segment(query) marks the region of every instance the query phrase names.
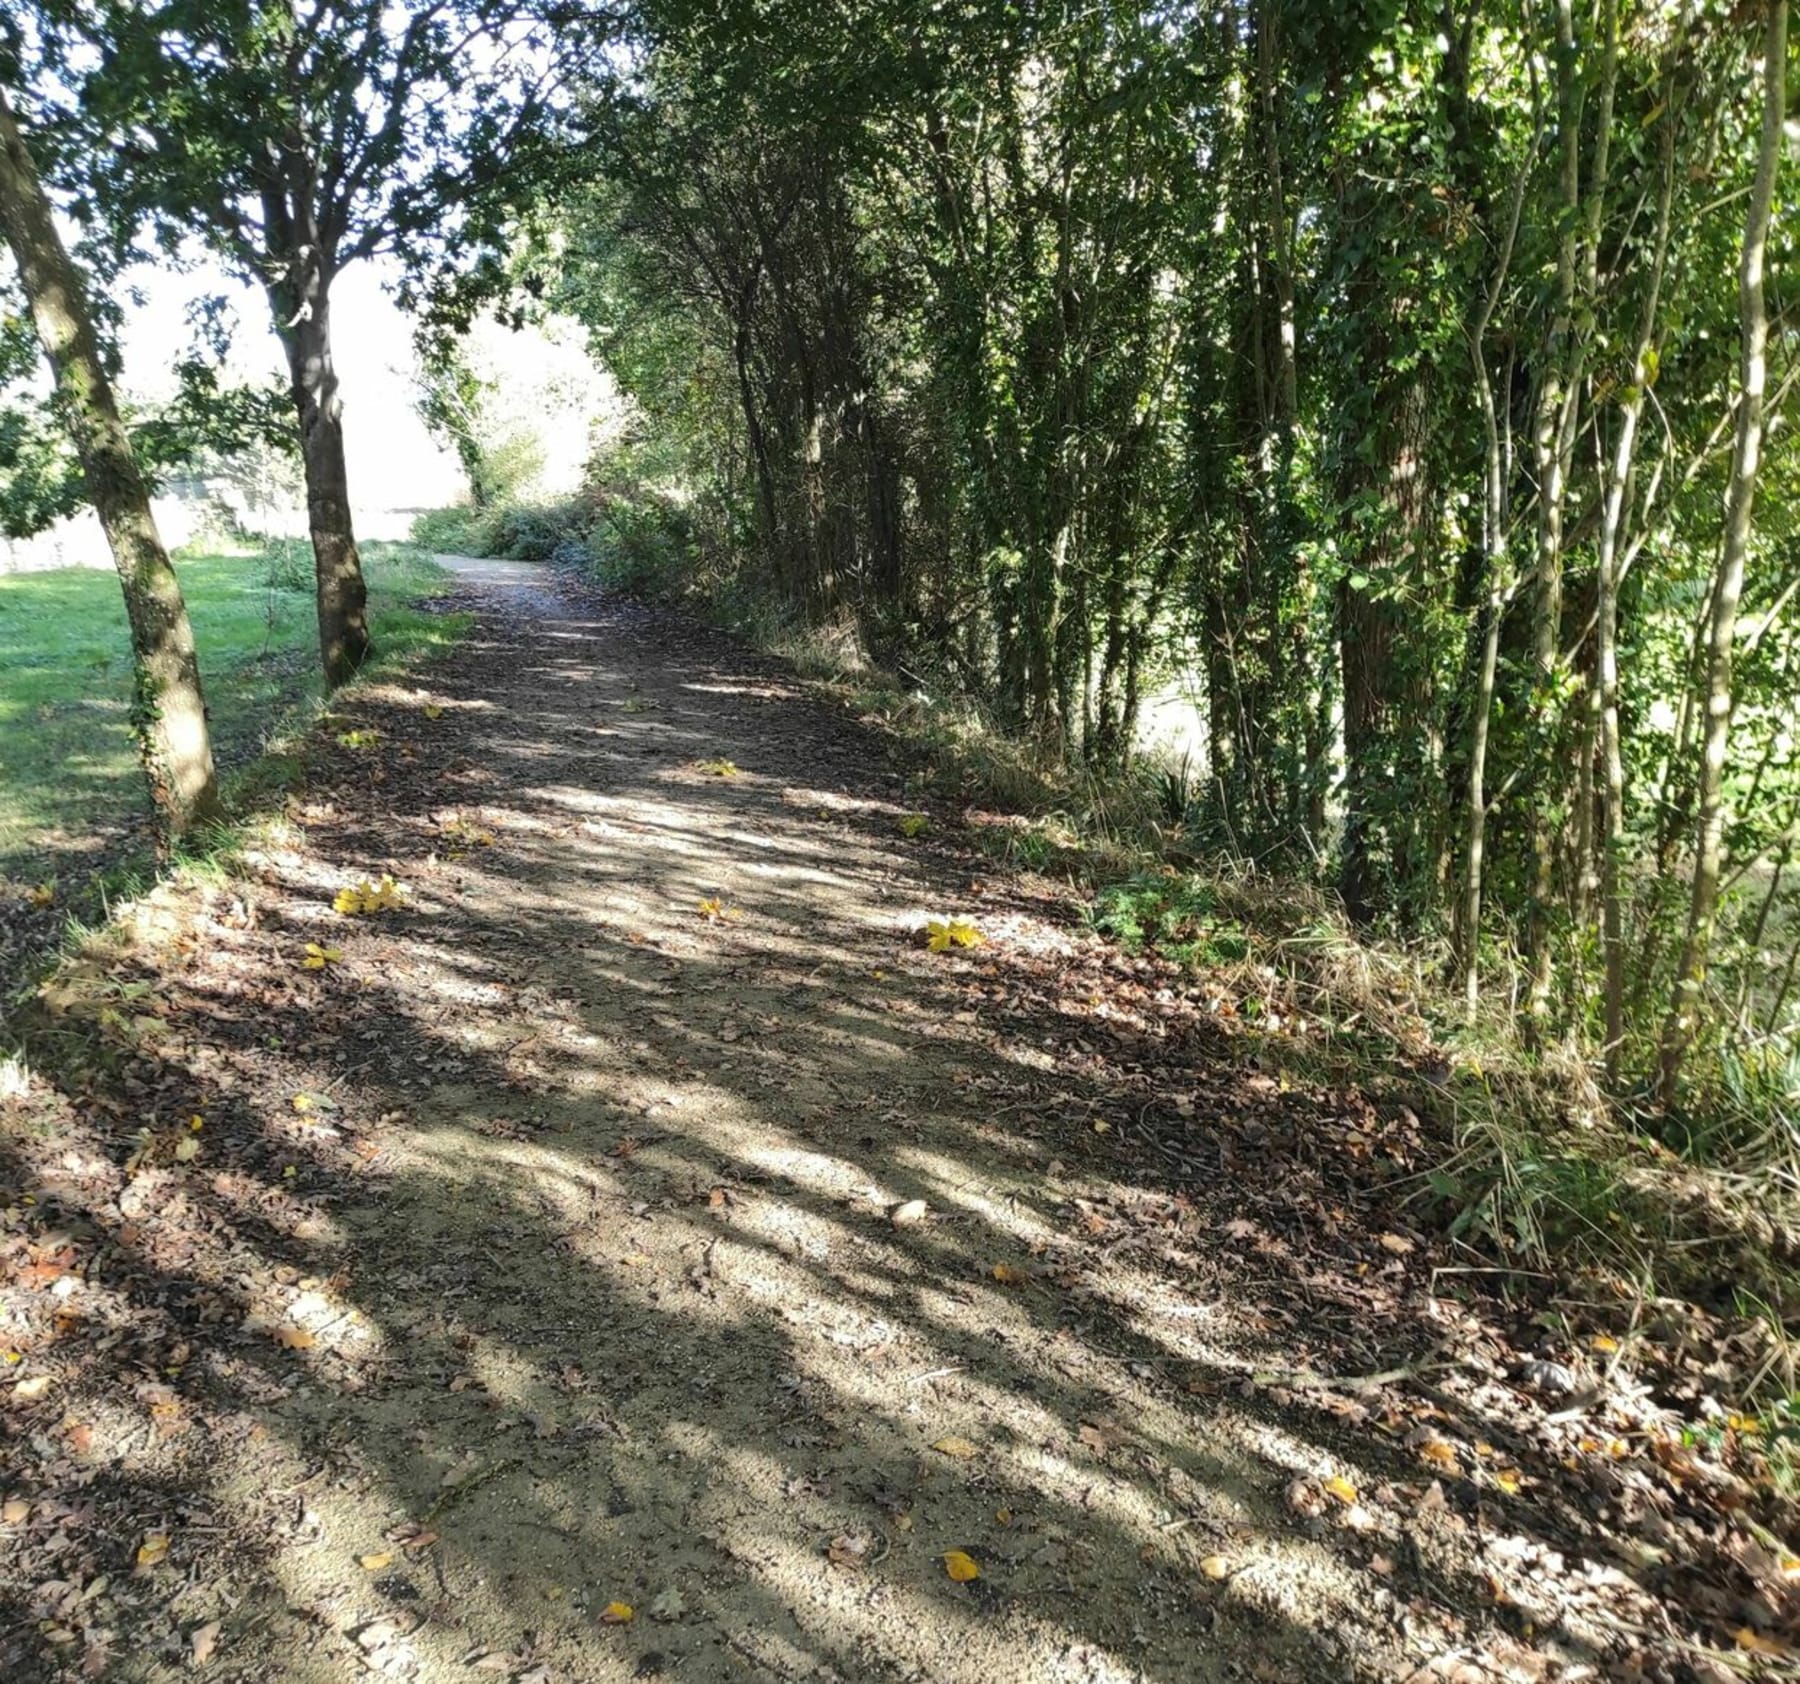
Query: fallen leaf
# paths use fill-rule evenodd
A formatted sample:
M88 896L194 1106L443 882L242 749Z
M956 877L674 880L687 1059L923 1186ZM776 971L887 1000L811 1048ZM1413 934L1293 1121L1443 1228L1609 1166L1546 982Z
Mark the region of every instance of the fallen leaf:
M1379 1239L1380 1246L1394 1256L1406 1256L1412 1254L1415 1249L1414 1243L1405 1237L1394 1233L1383 1233Z
M390 1550L365 1555L360 1558L360 1564L366 1571L377 1572L391 1565L395 1559L395 1552Z
M30 1515L30 1502L21 1498L14 1498L6 1501L0 1509L0 1520L9 1525L22 1524Z
M847 1568L859 1568L866 1565L871 1542L867 1537L853 1534L840 1534L829 1542L826 1551L828 1560L834 1565Z
M1356 1502L1358 1495L1357 1487L1342 1476L1333 1476L1323 1481L1323 1489L1343 1505L1348 1506Z
M1738 1648L1747 1652L1773 1658L1785 1658L1791 1653L1789 1646L1777 1639L1757 1632L1752 1627L1744 1626L1736 1631L1734 1640Z
M979 1455L979 1448L966 1438L951 1436L935 1441L930 1448L940 1453L958 1459L972 1459Z
M944 1553L943 1559L948 1576L955 1582L966 1583L979 1579L982 1575L979 1566L972 1557L962 1550L951 1550Z
M681 1591L675 1587L669 1587L656 1597L650 1606L649 1612L654 1619L664 1622L672 1622L682 1617L687 1611L687 1603Z
M1003 1263L995 1265L992 1271L993 1278L1002 1284L1011 1285L1023 1284L1030 1278L1025 1272Z
M974 923L963 919L934 919L927 919L925 927L927 948L933 952L944 952L955 946L970 948L983 944L986 938Z
M1444 1472L1455 1474L1460 1472L1460 1463L1455 1447L1442 1439L1432 1439L1422 1446L1420 1452L1422 1458Z
M616 1600L608 1603L599 1616L600 1623L607 1625L628 1625L635 1617L635 1611L632 1605Z
M427 703L422 710L426 718L435 721L443 716L444 708L439 704Z
M292 1350L310 1349L317 1345L317 1336L307 1330L291 1326L284 1326L276 1330L276 1340L285 1348Z
M408 890L387 874L383 874L378 883L372 884L365 878L339 891L333 900L333 908L341 915L350 916L379 913L403 907L407 902Z
M928 1214L928 1203L923 1199L912 1199L895 1205L889 1213L889 1221L896 1227L911 1227L923 1222Z
M175 1161L181 1163L188 1163L194 1161L200 1153L200 1142L190 1134L177 1142L173 1154Z
M167 1557L170 1547L170 1540L167 1534L151 1533L146 1535L136 1554L136 1565L141 1568L149 1568L158 1565Z
M29 1402L42 1398L50 1391L54 1384L54 1377L47 1374L38 1374L21 1381L13 1389L12 1396L16 1399Z
M1228 1578L1231 1570L1228 1559L1221 1555L1212 1555L1203 1559L1199 1565L1202 1575L1211 1580L1219 1581Z
M1596 1352L1603 1353L1609 1353L1616 1352L1619 1348L1619 1343L1615 1338L1604 1334L1595 1334L1590 1341L1590 1348Z
M221 1630L221 1621L214 1620L195 1629L190 1635L189 1642L193 1665L200 1666L208 1664L215 1654Z

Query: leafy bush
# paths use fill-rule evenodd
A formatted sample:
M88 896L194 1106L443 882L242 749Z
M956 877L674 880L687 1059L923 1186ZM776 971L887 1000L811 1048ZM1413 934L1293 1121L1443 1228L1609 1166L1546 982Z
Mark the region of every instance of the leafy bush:
M1217 893L1208 882L1190 875L1143 874L1099 889L1087 915L1094 928L1134 952L1150 948L1180 963L1239 963L1248 957L1248 943L1242 928L1218 915Z
M527 562L545 562L551 559L562 542L579 530L574 511L569 505L512 504L501 507L494 517L488 547L489 554Z
M310 543L305 539L287 538L266 541L259 558L263 586L270 591L301 592L313 589L315 573L314 557Z
M649 493L613 496L604 506L593 554L602 580L618 589L648 597L670 597L682 594L693 575L698 554L691 522L684 510L668 498Z
M456 554L487 555L487 534L483 529L483 512L469 507L454 507L421 512L413 521L410 534L413 543L424 549Z

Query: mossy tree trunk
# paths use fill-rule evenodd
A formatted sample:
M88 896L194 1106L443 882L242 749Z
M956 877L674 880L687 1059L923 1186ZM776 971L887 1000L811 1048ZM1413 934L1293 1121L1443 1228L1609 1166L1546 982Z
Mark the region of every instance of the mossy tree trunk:
M88 491L111 547L124 595L133 653L134 689L131 718L160 828L171 836L219 815L219 800L196 650L182 591L154 524L149 495L100 357L84 287L55 227L52 212L4 89L0 91L0 226L15 257L37 335L53 369L58 405L84 471Z

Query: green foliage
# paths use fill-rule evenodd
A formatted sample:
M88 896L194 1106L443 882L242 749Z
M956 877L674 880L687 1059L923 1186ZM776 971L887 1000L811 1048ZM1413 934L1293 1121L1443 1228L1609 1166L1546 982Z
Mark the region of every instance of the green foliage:
M1181 964L1238 964L1248 957L1248 944L1242 928L1220 914L1215 888L1203 879L1183 874L1148 874L1102 887L1087 910L1091 926L1133 951L1151 949Z
M650 10L629 81L590 68L589 139L551 190L531 262L546 298L582 319L640 417L584 541L604 573L780 635L849 623L874 661L960 692L1032 758L1099 775L1131 761L1145 704L1173 679L1200 700L1204 760L1149 774L1165 828L1260 867L1336 888L1358 925L1526 982L1534 1037L1605 1038L1601 900L1616 900L1627 1024L1613 1057L1623 1097L1653 1067L1685 926L1705 702L1694 640L1712 590L1739 325L1733 271L1757 127L1748 87L1760 37L1721 13L1595 9L1560 48L1553 12L1246 6L1221 30L1196 14L1117 6L1057 12L982 3L945 15L869 0L852 26L776 0L755 25L678 6ZM1713 942L1695 1082L1730 1044L1793 1039L1800 761L1787 725L1800 651L1792 509L1800 499L1800 445L1776 426L1735 684L1726 909ZM1622 781L1612 873L1601 871L1605 812L1594 610L1603 518L1617 566ZM1776 216L1771 265L1791 275L1796 218ZM1618 512L1607 514L1610 463L1635 439Z

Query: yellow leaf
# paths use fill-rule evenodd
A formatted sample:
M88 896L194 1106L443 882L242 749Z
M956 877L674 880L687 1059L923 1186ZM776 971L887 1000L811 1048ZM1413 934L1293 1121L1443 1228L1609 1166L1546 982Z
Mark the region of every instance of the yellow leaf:
M1596 1352L1607 1353L1616 1352L1619 1348L1618 1340L1603 1334L1595 1334L1590 1341L1590 1348Z
M902 835L910 839L918 837L928 829L929 821L927 815L916 813L901 815L897 822L897 828Z
M40 884L27 891L27 898L31 905L40 909L46 908L54 903L56 896L56 887L54 879Z
M287 1326L278 1330L275 1337L284 1348L296 1350L313 1348L317 1343L316 1336L308 1330Z
M166 1534L152 1533L146 1535L136 1554L137 1566L145 1568L153 1567L159 1564L167 1557L170 1547L170 1539Z
M740 769L731 760L722 758L695 762L695 769L704 774L725 778L737 778L740 774Z
M1521 1478L1517 1470L1509 1468L1503 1468L1495 1471L1495 1482L1501 1489L1509 1494L1515 1494L1520 1490Z
M953 946L974 947L982 944L985 938L976 926L968 920L955 918L945 919L929 918L925 926L928 950L935 952L945 952Z
M22 1362L23 1358L22 1353L15 1349L8 1349L0 1354L0 1360L9 1366L16 1365Z
M395 1560L395 1551L383 1551L362 1556L359 1563L366 1570L372 1572L379 1571L389 1566Z
M971 1459L979 1455L979 1448L965 1437L949 1436L933 1443L931 1448L939 1453L959 1459Z
M1774 1658L1786 1657L1790 1652L1788 1646L1777 1639L1757 1633L1753 1628L1745 1626L1738 1629L1734 1639L1737 1647L1747 1652Z
M442 717L444 710L441 705L429 703L424 706L423 711L426 718L432 720L436 720Z
M1003 1263L995 1265L992 1271L993 1278L1000 1283L1008 1285L1024 1284L1029 1278L1025 1272Z
M1346 1506L1356 1502L1358 1495L1357 1488L1347 1479L1342 1476L1333 1476L1324 1482L1325 1491Z
M176 1162L189 1163L198 1157L201 1143L190 1134L176 1142L173 1155Z
M1426 1443L1421 1449L1421 1456L1427 1461L1447 1472L1454 1473L1460 1472L1460 1464L1455 1448L1445 1441L1435 1439Z
M38 1374L19 1382L13 1389L12 1395L14 1399L27 1402L34 1401L46 1395L54 1384L53 1376L46 1374Z
M948 1576L955 1582L966 1583L979 1579L982 1575L978 1564L966 1552L959 1550L949 1550L942 1556Z
M1000 1526L1007 1527L1011 1525L1014 1517L1011 1508L1001 1507L995 1511L995 1520Z
M1205 1558L1200 1562L1200 1571L1206 1578L1217 1581L1226 1579L1230 1573L1230 1565L1223 1555L1213 1555Z
M383 874L378 883L372 884L366 879L359 880L356 884L339 891L333 902L334 909L342 915L372 914L401 907L406 903L407 890L388 874Z
M609 1603L599 1615L600 1623L607 1625L622 1625L630 1623L635 1618L635 1611L631 1604L616 1600Z

